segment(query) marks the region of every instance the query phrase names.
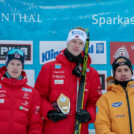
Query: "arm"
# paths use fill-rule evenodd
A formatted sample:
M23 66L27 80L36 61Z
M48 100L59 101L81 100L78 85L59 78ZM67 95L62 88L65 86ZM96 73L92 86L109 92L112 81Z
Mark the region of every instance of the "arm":
M101 87L99 75L97 71L95 69L91 68L91 70L90 68L91 72L88 77L89 77L89 81L90 85L89 93L86 104L86 109L90 114L91 118L89 122L87 123L93 123L95 119L96 113L96 102L99 98L101 95Z
M42 122L40 111L41 99L39 94L35 89L34 91L31 104L30 107L30 109L28 115L28 134L42 134L43 124L43 120Z
M101 97L97 102L96 113L96 119L94 125L95 123L95 126L96 134L117 134L113 132L111 130L111 125L109 115L110 117L109 112L108 105L105 98L102 96Z
M51 74L50 65L49 67L47 63L47 65L45 64L42 68L38 76L37 80L35 84L35 87L39 92L41 96L41 113L44 119L47 120L48 120L47 115L48 111L53 110L54 110L54 109L48 99L49 94L50 90L50 72Z

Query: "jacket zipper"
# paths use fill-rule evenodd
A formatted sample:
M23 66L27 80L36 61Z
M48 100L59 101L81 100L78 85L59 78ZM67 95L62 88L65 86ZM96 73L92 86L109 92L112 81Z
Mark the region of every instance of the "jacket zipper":
M128 108L129 118L130 130L130 134L133 134L132 129L132 125L131 116L130 107L128 95L127 91L125 91L126 95L127 102Z

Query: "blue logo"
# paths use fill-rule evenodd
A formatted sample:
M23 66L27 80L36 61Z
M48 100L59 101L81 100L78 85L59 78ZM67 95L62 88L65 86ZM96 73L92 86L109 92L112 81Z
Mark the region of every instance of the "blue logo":
M61 64L55 64L55 69L61 69Z
M98 113L98 106L96 106L96 113Z
M112 106L114 107L118 107L122 106L122 102L115 102L117 103L113 103Z
M32 92L32 89L28 89L23 87L22 90L28 92Z
M55 58L61 51L55 51L54 53L54 49L52 49L43 53L42 54L42 62L44 62Z
M130 85L130 88L134 87L134 85Z
M104 43L96 43L96 52L97 54L102 53L104 53Z
M76 35L76 34L80 35L84 37L84 33L80 31L72 31L72 35Z
M89 53L94 53L93 49L93 45L90 45L88 52Z

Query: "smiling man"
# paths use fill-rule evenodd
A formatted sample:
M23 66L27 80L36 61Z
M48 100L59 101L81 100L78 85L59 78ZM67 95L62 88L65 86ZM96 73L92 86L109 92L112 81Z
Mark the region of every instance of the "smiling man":
M107 78L108 85L107 90L108 92L101 96L99 100L97 102L97 106L96 111L97 111L95 124L96 134L133 134L134 132L134 119L133 121L134 115L134 81L132 80L133 70L132 65L130 60L125 57L124 57L121 56L116 59L115 60L112 65L113 69L113 77L111 77L111 76Z
M84 95L84 100L83 107L80 111L76 112L77 101L79 85L81 77L81 70L83 59L83 51L87 37L86 32L83 27L75 27L77 28L71 30L68 34L67 40L66 45L67 43L67 48L61 51L61 52L56 58L56 60L48 63L44 64L40 72L36 82L35 87L40 93L42 98L41 113L45 120L44 123L44 134L74 134L75 126L75 118L77 119L79 123L82 123L81 128L81 134L88 134L88 123L90 123L94 122L95 118L95 108L97 99L101 96L100 87L101 89L99 76L96 70L90 66L91 62L91 60L89 56L88 59L87 68L86 81ZM64 113L63 110L59 110L58 111L59 107L55 107L55 103L61 95L67 96L61 99L61 103L65 101L66 100L70 100L70 104L63 107L65 108L69 107L68 112Z
M23 70L24 67L25 55L23 51L19 49L12 49L7 53L6 66L1 67L0 70L0 133L3 134L42 134L42 121L40 113L40 107L41 99L39 94L37 90L26 84L27 83L27 79L26 74Z

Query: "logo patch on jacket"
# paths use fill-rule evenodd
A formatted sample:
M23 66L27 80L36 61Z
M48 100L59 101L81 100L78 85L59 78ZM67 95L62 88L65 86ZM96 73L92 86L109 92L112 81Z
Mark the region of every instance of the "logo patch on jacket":
M55 64L55 69L61 69L61 64Z
M112 106L114 107L118 107L122 106L122 102L115 102L117 103L113 103Z
M29 109L22 106L18 107L21 109L19 110L29 111Z
M64 84L64 80L54 80L54 84Z
M0 90L2 88L2 84L0 84Z
M32 89L24 88L23 86L22 90L28 92L32 92Z
M98 106L96 106L96 113L98 113Z
M0 103L4 103L4 99L0 99Z
M130 85L129 87L131 88L134 87L134 85Z
M125 114L121 114L123 115L115 115L115 117L125 117Z

